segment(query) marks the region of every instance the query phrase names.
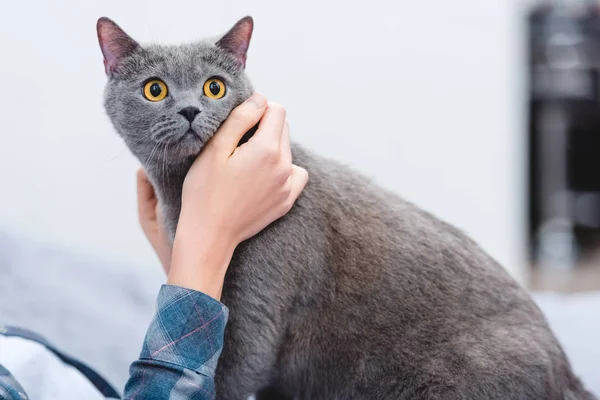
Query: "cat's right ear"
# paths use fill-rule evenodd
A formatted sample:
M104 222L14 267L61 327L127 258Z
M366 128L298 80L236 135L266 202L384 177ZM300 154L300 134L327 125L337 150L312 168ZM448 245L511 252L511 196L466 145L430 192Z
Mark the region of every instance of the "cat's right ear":
M110 77L112 75L123 59L131 55L135 52L140 49L140 45L128 35L114 22L108 18L102 16L97 23L97 33L99 42L104 58L105 73Z

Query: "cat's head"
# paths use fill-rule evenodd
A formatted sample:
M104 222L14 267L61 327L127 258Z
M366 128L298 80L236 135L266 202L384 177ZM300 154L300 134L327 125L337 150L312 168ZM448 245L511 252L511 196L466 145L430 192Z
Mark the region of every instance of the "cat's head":
M114 126L132 152L147 169L163 168L165 163L173 163L197 155L233 109L252 94L252 87L244 72L247 52L253 29L253 21L249 16L237 22L231 30L217 40L206 40L180 46L140 45L110 19L100 18L96 26L108 81L105 92L105 107Z

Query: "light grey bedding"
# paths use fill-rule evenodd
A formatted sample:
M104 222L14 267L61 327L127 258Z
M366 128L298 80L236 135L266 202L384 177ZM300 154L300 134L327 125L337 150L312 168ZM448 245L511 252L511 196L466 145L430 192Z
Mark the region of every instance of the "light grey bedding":
M157 265L146 266L118 265L61 248L9 235L0 229L0 324L18 325L35 331L45 336L59 347L95 368L120 390L125 386L129 364L139 356L144 335L153 314L155 297L162 282L162 272Z
M155 296L163 280L162 273L156 265L151 266L119 265L62 248L12 236L0 228L0 323L18 325L34 330L46 336L58 346L93 366L121 390L127 377L128 366L138 356L145 331L153 313ZM576 370L591 391L600 396L600 293L564 296L552 294L538 294L536 299L565 348Z

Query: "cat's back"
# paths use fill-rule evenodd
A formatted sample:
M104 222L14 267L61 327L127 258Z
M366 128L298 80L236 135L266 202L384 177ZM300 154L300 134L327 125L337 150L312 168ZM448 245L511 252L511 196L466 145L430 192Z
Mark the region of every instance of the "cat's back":
M327 222L328 227L322 233L327 236L331 251L342 251L332 259L352 258L359 263L371 261L375 266L369 270L377 270L377 265L388 266L387 271L376 271L387 274L418 273L427 271L434 267L440 267L434 279L447 278L450 282L454 278L467 278L478 275L478 280L502 282L516 289L521 289L507 273L472 240L458 229L444 222L397 195L381 187L363 175L340 163L320 156L294 143L292 149L294 163L308 169L309 183L298 204L301 211L291 210L296 220L309 213ZM356 245L356 252L349 255L350 245ZM401 276L409 281L410 276Z
M491 298L497 297L501 304L510 292L509 298L530 299L524 290L510 277L508 273L473 241L458 229L444 222L340 163L321 157L294 143L292 148L294 163L306 168L309 174L309 182L302 196L286 221L285 229L293 229L297 231L314 229L311 221L319 221L319 238L327 244L328 260L334 274L340 279L346 275L350 281L360 280L364 288L370 282L374 282L381 288L387 288L398 294L398 284L402 281L402 292L411 298L418 297L411 288L436 292L436 298L462 298L468 294ZM460 304L470 309L478 305ZM507 306L514 307L511 300ZM296 235L299 240L304 236Z
M507 370L505 380L539 382L538 393L559 393L563 378L568 380L569 366L558 343L550 331L544 318L527 293L491 258L463 233L340 164L320 157L297 145L293 145L293 161L309 171L309 185L286 221L286 227L298 232L315 229L310 220L317 222L318 232L306 233L306 237L319 237L309 248L295 244L301 251L295 256L302 260L303 253L324 252L322 265L316 264L306 270L306 282L316 276L319 280L307 297L322 300L293 322L292 335L295 348L289 352L297 355L302 342L321 344L304 348L309 362L321 366L329 360L355 368L354 379L360 380L397 370L397 379L412 379L415 384L430 387L433 380L457 380L466 385L502 368ZM332 377L310 376L314 380L342 381L348 378L331 372ZM456 370L465 372L461 378L455 375ZM547 382L552 375L558 382ZM490 379L489 385L502 384ZM332 365L327 371L336 371L336 366Z

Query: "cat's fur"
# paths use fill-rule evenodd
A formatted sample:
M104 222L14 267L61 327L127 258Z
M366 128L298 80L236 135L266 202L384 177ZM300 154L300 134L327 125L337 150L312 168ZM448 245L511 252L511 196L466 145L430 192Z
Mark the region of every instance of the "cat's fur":
M218 398L242 400L263 387L271 387L291 399L489 399L574 400L593 399L573 373L565 354L529 295L501 267L464 234L345 167L293 144L293 162L309 170L310 181L291 212L237 248L227 274L222 301L231 311L216 378ZM143 165L155 187L166 216L169 232L173 237L180 209L182 181L194 158L232 109L254 92L243 70L252 29L252 19L244 18L218 41L206 41L180 46L140 46L108 19L99 20L98 31L108 77L105 105L113 125ZM162 102L152 103L142 97L142 84L154 76L166 81L170 94ZM211 76L221 76L227 85L227 95L218 101L203 96L202 85ZM177 111L192 105L202 110L190 126L196 134L186 134L190 125Z

